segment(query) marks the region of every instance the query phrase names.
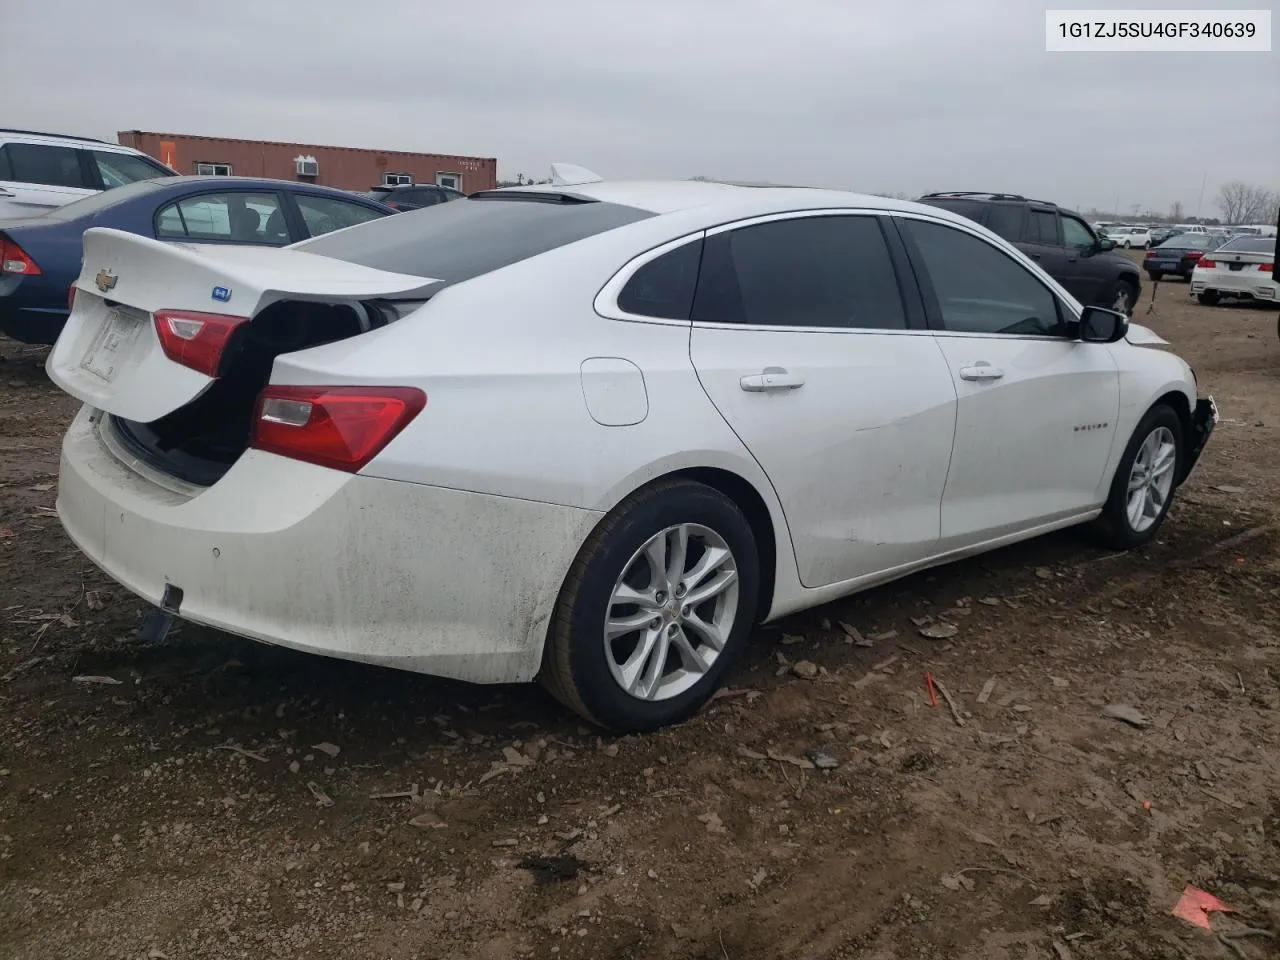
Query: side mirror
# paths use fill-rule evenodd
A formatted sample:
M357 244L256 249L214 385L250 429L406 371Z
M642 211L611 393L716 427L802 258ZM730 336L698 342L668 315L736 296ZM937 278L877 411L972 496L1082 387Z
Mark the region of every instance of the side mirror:
M1078 325L1078 339L1084 342L1105 343L1113 343L1123 339L1127 332L1129 322L1127 317L1122 313L1098 306L1085 306L1081 314Z
M1110 251L1115 249L1116 245L1115 241L1109 238L1102 237L1104 238L1099 238L1098 245L1099 250L1102 252Z

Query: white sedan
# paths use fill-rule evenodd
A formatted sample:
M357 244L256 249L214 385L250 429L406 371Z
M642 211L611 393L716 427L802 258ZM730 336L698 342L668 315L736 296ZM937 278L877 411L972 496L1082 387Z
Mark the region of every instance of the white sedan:
M57 510L72 540L112 577L168 614L249 637L323 654L486 683L539 679L567 705L613 730L647 730L688 717L712 696L746 643L753 626L922 569L1064 527L1091 522L1118 549L1151 541L1218 419L1212 399L1198 399L1193 371L1152 333L1103 308L1084 308L1016 247L967 219L931 206L832 191L694 182L604 182L580 168L558 168L551 184L492 191L278 249L174 245L103 228L88 230L73 313L47 364L52 378L84 403L64 442Z
M1104 233L1107 237L1115 242L1116 246L1126 249L1131 248L1147 249L1151 244L1152 240L1150 228L1127 226L1110 228Z
M1240 236L1204 255L1197 263L1191 276L1191 293L1204 305L1216 305L1224 297L1275 303L1280 302L1280 285L1273 276L1277 245L1276 237Z

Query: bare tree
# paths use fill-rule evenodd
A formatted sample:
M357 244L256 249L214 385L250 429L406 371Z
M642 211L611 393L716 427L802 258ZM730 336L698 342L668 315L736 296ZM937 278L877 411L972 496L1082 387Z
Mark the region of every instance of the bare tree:
M1225 184L1220 188L1217 199L1217 205L1222 212L1224 221L1228 224L1270 222L1275 216L1280 200L1275 193L1259 185L1247 184L1240 181L1232 181Z
M1169 215L1169 220L1176 223L1181 222L1184 215L1184 207L1182 201L1175 201L1170 210Z

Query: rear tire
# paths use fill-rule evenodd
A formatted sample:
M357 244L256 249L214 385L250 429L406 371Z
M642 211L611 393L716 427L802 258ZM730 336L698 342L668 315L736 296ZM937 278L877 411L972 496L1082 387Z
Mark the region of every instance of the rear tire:
M749 523L737 505L718 491L693 481L674 480L655 483L632 494L599 523L579 552L560 591L544 651L539 680L560 702L598 725L620 732L650 731L691 717L713 696L747 643L757 606L759 563L756 542ZM682 530L687 542L683 553L679 545Z
M1197 300L1201 305L1210 306L1215 306L1220 302L1221 298L1219 293L1215 291L1205 291L1197 295Z
M1129 550L1146 544L1156 536L1166 517L1176 489L1183 459L1184 437L1181 420L1171 407L1162 403L1155 406L1142 418L1134 432L1119 463L1103 512L1095 523L1095 530L1107 545L1118 550Z

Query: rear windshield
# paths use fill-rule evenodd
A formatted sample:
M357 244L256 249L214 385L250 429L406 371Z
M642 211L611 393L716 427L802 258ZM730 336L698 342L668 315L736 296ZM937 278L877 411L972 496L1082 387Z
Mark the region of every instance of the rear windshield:
M650 212L623 205L601 202L560 203L492 197L485 199L461 199L369 222L296 244L293 248L382 270L439 279L449 283L460 282L546 252L559 247L654 215Z
M1160 247L1185 249L1190 248L1202 248L1210 245L1210 241L1207 235L1200 234L1183 233L1170 238L1159 244Z
M1247 253L1273 253L1277 248L1277 240L1273 237L1260 237L1246 236L1232 239L1218 249L1223 251Z
M122 186L96 193L60 207L55 208L44 214L45 218L67 221L90 215L112 206L135 199L163 186L172 186L172 181L167 177L138 181Z

